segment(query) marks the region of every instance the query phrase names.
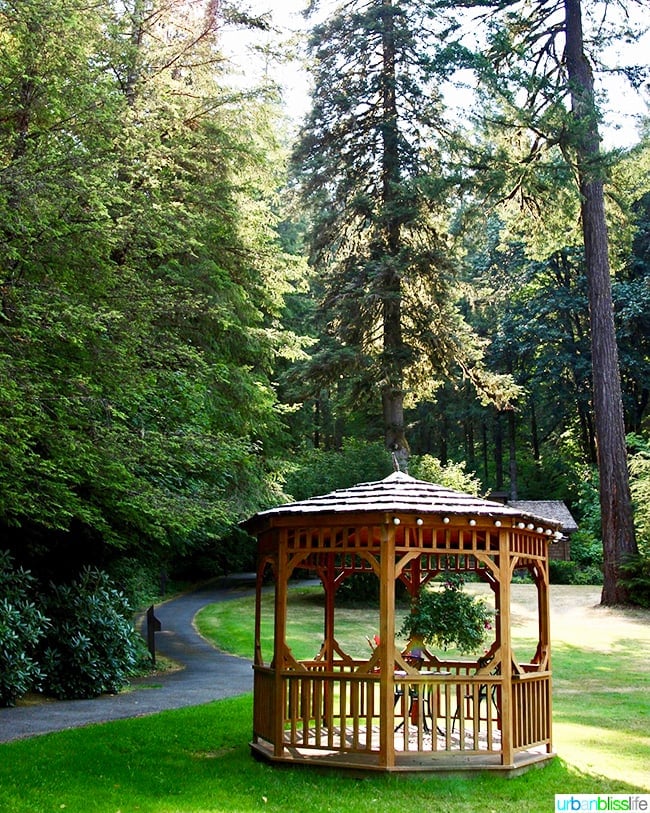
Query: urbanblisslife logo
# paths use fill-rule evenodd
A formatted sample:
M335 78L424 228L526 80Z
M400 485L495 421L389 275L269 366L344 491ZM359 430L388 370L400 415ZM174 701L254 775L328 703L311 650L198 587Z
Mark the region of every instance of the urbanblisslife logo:
M650 794L555 794L555 811L562 811L562 813L584 813L603 811L631 811L641 813L650 812Z

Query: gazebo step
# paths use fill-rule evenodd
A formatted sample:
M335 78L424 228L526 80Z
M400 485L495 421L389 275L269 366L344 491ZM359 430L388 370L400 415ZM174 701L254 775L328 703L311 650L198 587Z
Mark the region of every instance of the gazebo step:
M543 747L516 754L512 765L503 765L499 754L487 753L432 752L428 754L400 752L395 758L395 764L391 766L380 765L378 753L348 753L323 749L295 748L286 748L280 757L274 755L272 745L262 740L250 744L251 752L254 757L272 763L343 769L348 771L405 773L412 772L426 772L451 775L459 773L493 771L509 776L515 776L533 767L540 767L555 757L555 753L547 753Z

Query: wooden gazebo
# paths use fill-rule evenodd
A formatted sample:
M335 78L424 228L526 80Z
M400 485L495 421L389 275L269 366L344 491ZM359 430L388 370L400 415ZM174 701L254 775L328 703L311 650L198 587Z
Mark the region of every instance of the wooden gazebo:
M381 771L485 770L517 771L552 755L548 556L548 543L558 531L558 523L395 472L384 480L359 485L308 500L282 505L256 514L245 525L259 539L255 628L253 754L271 762L300 763ZM413 597L425 584L444 571L473 574L492 588L495 613L494 638L488 650L476 659L445 658L411 642L396 645L396 584L401 581ZM348 577L363 572L379 581L379 612L368 624L378 632L376 646L361 655L347 653L336 638L336 590ZM310 571L320 578L325 592L322 642L315 642L313 659L295 659L287 633L289 579L300 571ZM538 643L520 661L511 646L511 584L515 571L527 571L537 587ZM273 602L274 632L273 652L263 652L261 640L262 606Z

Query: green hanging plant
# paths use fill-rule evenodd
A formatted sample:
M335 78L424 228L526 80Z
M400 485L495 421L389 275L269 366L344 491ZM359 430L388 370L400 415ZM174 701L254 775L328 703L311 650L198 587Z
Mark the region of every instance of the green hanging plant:
M400 634L411 640L420 640L425 644L446 650L454 646L463 654L475 652L484 647L492 627L493 614L482 598L474 597L463 591L464 580L459 574L453 574L447 580L441 590L421 589L412 606L400 630Z

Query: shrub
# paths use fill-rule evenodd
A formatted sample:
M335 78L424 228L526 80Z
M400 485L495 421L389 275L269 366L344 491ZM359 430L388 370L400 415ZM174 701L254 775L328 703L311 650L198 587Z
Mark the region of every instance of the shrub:
M553 560L549 560L549 579L552 584L570 585L575 583L577 567L575 561Z
M158 601L161 594L161 568L147 562L131 557L116 559L107 569L107 574L116 588L123 593L130 607L137 610L144 608Z
M630 558L620 569L623 576L620 579L621 584L628 590L629 598L632 603L645 608L650 608L650 558L642 555L638 555Z
M627 441L635 452L630 458L630 487L635 509L635 524L638 545L640 553L646 557L650 556L650 443L637 436L629 436Z
M439 459L430 455L412 457L409 466L409 472L418 479L429 481L453 490L472 494L477 497L481 491L481 484L474 474L465 470L465 462L456 463L452 462L443 465Z
M47 619L31 599L34 588L35 581L29 572L21 568L16 569L10 555L6 552L0 551L0 706L13 706L17 699L29 691L38 688L42 675L34 655L39 641L44 634L47 626Z
M598 585L602 584L603 578L600 566L591 564L583 565L575 561L550 560L549 565L549 574L550 582L554 584L577 585Z
M290 469L286 474L285 490L290 495L292 500L300 500L327 493L336 489L350 487L358 483L383 479L392 471L391 457L382 444L365 442L353 439L345 439L341 450L331 450L312 449L303 453L292 461Z
M338 606L377 606L379 601L379 588L380 584L378 576L373 573L354 573L341 582L336 593ZM395 583L395 595L397 601L404 601L408 596L406 585L398 579Z
M116 589L107 574L95 569L85 569L77 580L68 585L53 586L46 604L46 610L51 619L51 629L45 640L42 650L41 664L45 675L43 687L47 693L61 699L94 697L104 692L115 692L122 688L137 665L143 646L133 627L130 608L124 595Z

